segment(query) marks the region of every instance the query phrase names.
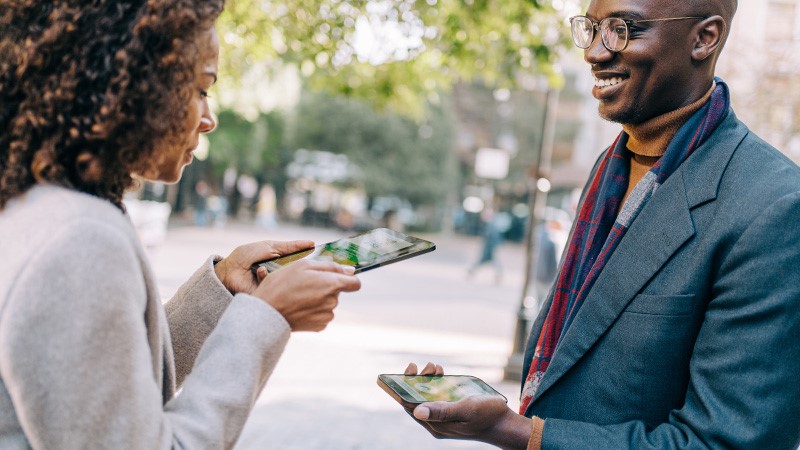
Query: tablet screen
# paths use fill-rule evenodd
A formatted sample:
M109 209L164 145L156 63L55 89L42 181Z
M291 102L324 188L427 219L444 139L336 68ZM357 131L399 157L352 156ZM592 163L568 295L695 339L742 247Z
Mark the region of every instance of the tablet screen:
M406 400L414 403L436 401L456 401L460 399L476 395L486 395L501 396L498 392L476 377L464 375L430 376L389 375L384 374L380 377Z
M392 230L385 228L379 228L358 235L341 239L306 250L261 263L270 272L300 259L305 258L333 261L340 264L356 267L357 271L361 271L430 251L435 248L433 243Z

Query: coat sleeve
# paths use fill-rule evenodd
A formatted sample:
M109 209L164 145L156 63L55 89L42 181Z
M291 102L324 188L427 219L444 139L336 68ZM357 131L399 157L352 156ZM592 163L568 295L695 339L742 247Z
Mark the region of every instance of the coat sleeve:
M222 284L217 277L213 268L214 262L220 258L215 256L209 258L176 292L172 299L165 304L174 353L177 386L181 386L185 378L192 369L200 349L215 327L233 298L231 294Z
M180 394L164 405L160 382L165 374L157 373L152 360L163 355L149 343L145 315L147 297L142 266L130 237L111 225L94 220L84 219L62 226L47 247L47 252L33 256L13 284L0 317L0 373L22 430L32 448L86 449L94 448L160 449L179 448L231 448L240 434L246 418L289 337L289 326L275 310L254 298L242 294L232 299L203 345Z
M542 449L609 448L663 449L684 448L747 448L796 450L800 441L800 326L800 224L800 192L784 196L765 209L748 227L719 266L719 271L713 286L713 294L690 361L690 379L684 405L670 414L668 422L651 429L641 422L631 422L604 426L549 418L544 424Z

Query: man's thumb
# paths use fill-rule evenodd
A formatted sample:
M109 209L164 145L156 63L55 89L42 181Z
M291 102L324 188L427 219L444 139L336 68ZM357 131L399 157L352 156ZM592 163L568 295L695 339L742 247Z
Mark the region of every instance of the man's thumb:
M448 411L449 405L447 402L435 402L431 403L424 403L415 408L413 412L414 417L423 421L435 421L439 422L444 421L448 421L450 411Z
M430 415L430 409L426 406L420 405L414 409L413 414L415 418L425 421L429 419Z

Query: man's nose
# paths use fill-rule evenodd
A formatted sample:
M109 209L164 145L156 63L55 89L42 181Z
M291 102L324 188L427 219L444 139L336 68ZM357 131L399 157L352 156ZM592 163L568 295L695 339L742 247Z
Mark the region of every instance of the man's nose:
M603 43L599 30L595 35L589 47L584 50L584 60L591 64L607 61L613 59L615 53L607 49Z

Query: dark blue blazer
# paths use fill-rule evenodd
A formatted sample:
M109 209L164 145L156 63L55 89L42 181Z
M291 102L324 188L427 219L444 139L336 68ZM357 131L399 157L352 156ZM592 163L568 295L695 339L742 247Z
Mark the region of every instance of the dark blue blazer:
M556 351L526 415L545 418L542 449L656 449L689 448L796 449L800 440L800 170L793 162L749 131L731 111L713 135L680 166L649 200L613 253ZM533 325L525 357L527 373L537 339L552 300L552 292Z

